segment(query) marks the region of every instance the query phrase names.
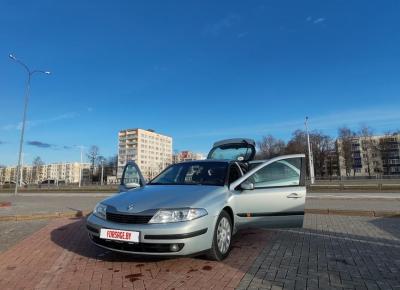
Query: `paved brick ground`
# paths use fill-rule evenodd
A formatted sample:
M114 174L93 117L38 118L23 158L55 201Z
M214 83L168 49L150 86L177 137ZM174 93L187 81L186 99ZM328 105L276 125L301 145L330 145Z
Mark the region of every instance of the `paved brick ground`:
M293 230L279 230L273 231L273 236L240 283L239 289L370 289L400 289L400 218L380 218L315 215L310 214L306 217L303 229Z
M400 218L351 217L307 214L303 229L269 230L254 230L241 232L235 239L234 248L229 258L222 263L212 262L199 258L159 259L147 259L117 254L100 249L89 243L81 220L56 220L8 250L0 254L0 289L168 289L220 289L224 288L255 289L400 289Z
M148 259L116 254L97 247L90 243L82 220L59 220L54 221L34 234L0 255L0 289L144 289L211 289L232 289L237 286L252 263L262 250L269 237L269 233L261 230L255 231L245 231L236 237L231 255L222 263L213 262L198 258L160 259Z

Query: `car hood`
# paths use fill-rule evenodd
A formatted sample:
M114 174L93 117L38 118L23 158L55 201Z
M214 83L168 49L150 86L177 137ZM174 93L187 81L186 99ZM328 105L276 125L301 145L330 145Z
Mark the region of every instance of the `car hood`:
M192 207L199 203L202 200L208 199L218 192L221 192L223 187L219 186L189 185L146 185L148 186L115 195L101 202L119 212L137 213L154 210L162 208L179 208ZM128 205L133 205L132 209L128 210Z

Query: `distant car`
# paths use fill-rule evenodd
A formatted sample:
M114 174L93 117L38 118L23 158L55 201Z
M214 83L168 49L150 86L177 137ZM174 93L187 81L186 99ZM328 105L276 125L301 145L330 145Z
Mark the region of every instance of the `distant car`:
M127 163L122 177L121 188L122 193L108 198L96 205L93 212L87 219L87 228L91 240L96 244L109 250L144 255L164 255L169 256L194 254L205 252L211 260L222 260L227 257L232 245L232 236L238 229L248 227L301 227L303 223L306 192L305 181L305 163L303 154L281 156L265 161L253 160L256 152L254 141L249 139L230 139L215 143L206 160L184 162L172 165L167 168L146 185L137 165L133 162Z

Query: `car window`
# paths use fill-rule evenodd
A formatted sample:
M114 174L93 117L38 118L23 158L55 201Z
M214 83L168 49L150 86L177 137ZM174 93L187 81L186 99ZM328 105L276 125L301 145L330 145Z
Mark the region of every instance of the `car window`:
M254 188L276 187L285 186L295 186L300 184L301 158L291 158L289 159L276 161L266 166L259 170L247 179L250 182L254 184Z
M152 185L215 185L220 186L224 185L227 173L228 164L223 162L189 162L187 163L181 163L175 164L169 167L161 173L148 184Z
M223 146L215 148L212 150L208 159L232 160L242 161L247 160L252 153L252 149L248 147L243 147L243 145L233 146L234 145L230 145L228 146Z
M123 184L134 183L140 184L140 176L136 167L132 164L128 164L125 168L124 174L123 177Z

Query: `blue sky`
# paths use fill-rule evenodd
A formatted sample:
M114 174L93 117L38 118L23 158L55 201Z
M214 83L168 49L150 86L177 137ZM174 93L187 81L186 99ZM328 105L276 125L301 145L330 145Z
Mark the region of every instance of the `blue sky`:
M214 140L239 136L256 138L269 133L287 140L295 129L302 128L305 115L310 117L310 127L335 136L338 127L344 124L356 129L362 124L368 124L378 133L400 128L400 16L400 1L394 1L180 1L10 1L0 0L0 164L16 164L19 133L17 125L21 122L25 75L23 69L9 59L8 55L11 51L33 68L51 70L52 76L36 75L33 79L26 134L25 157L27 164L38 154L46 162L79 160L79 151L74 145L98 145L103 155L110 156L117 153L117 134L120 129L140 127L150 128L174 137L174 149L207 152Z

